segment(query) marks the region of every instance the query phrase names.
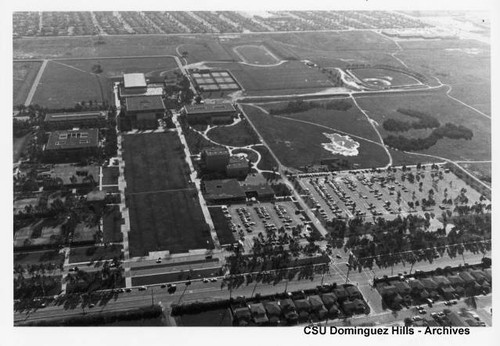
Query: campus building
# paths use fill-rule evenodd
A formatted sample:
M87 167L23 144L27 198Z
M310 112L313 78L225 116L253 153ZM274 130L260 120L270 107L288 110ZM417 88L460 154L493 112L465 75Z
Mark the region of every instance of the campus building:
M58 113L50 114L46 114L44 121L45 126L47 130L62 130L71 129L76 127L81 128L100 128L105 127L106 123L107 115L107 111L91 111L87 112Z
M220 103L216 104L203 104L187 105L182 108L181 114L185 115L189 124L218 124L231 123L233 119L237 114L237 110L232 104L228 103Z
M156 95L154 96L143 96L125 97L125 116L119 119L121 122L128 121L132 128L147 129L153 129L157 127L157 121L165 115L165 106L161 96Z
M90 129L80 129L56 131L52 132L44 149L44 157L45 161L54 163L59 162L76 162L94 155L98 155L99 141L99 136L98 129L92 128Z
M122 85L120 85L119 92L120 98L132 97L139 96L163 96L163 83L161 79L151 79L153 78L146 79L145 75L141 73L132 73L130 74L124 74L124 80Z
M201 159L207 171L216 172L224 172L229 162L230 154L227 148L223 147L210 147L212 148L207 148L202 151L201 155Z
M248 174L250 170L250 164L249 160L244 157L236 156L231 156L228 163L226 167L226 173L227 177L232 178L244 179Z

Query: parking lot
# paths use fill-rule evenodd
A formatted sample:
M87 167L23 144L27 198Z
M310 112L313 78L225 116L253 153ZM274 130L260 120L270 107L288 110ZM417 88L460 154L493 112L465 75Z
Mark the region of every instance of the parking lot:
M266 237L268 232L280 233L279 231L283 226L282 233L290 237L302 238L305 243L308 241L304 238L309 233L309 227L306 220L303 215L299 213L293 202L287 201L272 203L256 203L250 206L241 204L227 207L223 207L230 228L236 239L239 239L243 244L245 251L252 249L253 245L252 237Z
M394 168L390 170L362 170L347 172L336 172L317 174L303 174L299 175L300 182L305 191L307 204L317 213L318 217L326 219L337 218L350 218L357 216L368 218L384 217L393 218L399 214L420 213L429 212L439 216L447 209L453 211L454 205L463 204L466 198L465 204L471 205L480 200L481 194L469 186L455 175L442 167L431 170L429 165L426 169L407 168L403 173L401 168ZM424 201L434 200L435 204L423 207Z

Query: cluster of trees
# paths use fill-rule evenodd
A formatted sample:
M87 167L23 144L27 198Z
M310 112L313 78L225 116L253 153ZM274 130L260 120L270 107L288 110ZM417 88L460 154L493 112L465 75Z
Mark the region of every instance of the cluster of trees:
M101 326L121 321L132 321L159 318L163 312L162 307L158 305L129 309L125 311L120 311L102 312L98 314L77 315L63 318L32 321L22 324L25 326Z
M383 126L386 131L403 132L413 129L438 128L440 125L439 121L434 117L426 113L408 109L397 109L398 112L417 119L419 120L415 122L409 122L391 118L384 121Z
M103 151L103 156L106 158L114 157L117 153L117 137L116 124L115 111L111 110L109 116L108 114L107 126Z
M269 111L272 115L290 114L304 112L316 108L322 108L330 110L346 111L350 109L352 105L349 101L343 100L335 100L324 103L314 102L308 102L301 100L295 101L289 101L284 108L274 108Z
M351 250L355 255L356 261L351 264L359 269L364 267L372 269L375 264L380 268L388 267L401 262L413 264L418 261L427 261L432 262L436 256L443 256L446 251L449 257L463 255L464 251L470 251L474 253L490 251L491 243L491 214L482 214L471 212L472 214L453 216L449 213L443 213L443 219L455 225L447 235L443 227L433 231L429 230L430 220L436 216L431 213L427 213L423 216L410 215L403 218L399 216L393 220L387 220L383 218L378 218L375 223L365 222L360 218L355 218L348 221L338 220L329 221L330 236L328 241L337 247L345 237L349 237L344 245L346 251Z
M462 139L470 140L473 136L473 132L469 129L461 125L457 126L447 122L445 125L435 129L433 131L430 135L424 138L409 138L402 136L396 136L390 135L384 139L384 143L390 147L406 151L416 151L428 149L436 144L441 138Z
M89 272L78 270L74 273L69 273L66 278L67 284L67 293L86 293L104 289L111 289L117 287L121 287L124 279L121 263L118 257L114 257L112 261L104 261L102 264L102 270L94 272Z

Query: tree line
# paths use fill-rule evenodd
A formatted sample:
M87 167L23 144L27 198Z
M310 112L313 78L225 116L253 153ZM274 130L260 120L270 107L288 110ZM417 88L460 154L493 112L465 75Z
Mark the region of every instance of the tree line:
M398 136L390 135L384 138L384 142L387 146L401 150L408 151L418 151L427 149L435 145L441 138L460 139L471 140L473 136L473 131L464 126L460 125L458 126L447 122L445 125L435 129L432 132L429 136L422 138L408 138L400 135Z
M272 115L290 114L304 112L316 108L321 108L329 110L347 111L352 107L351 103L345 100L338 100L330 101L325 103L313 102L308 102L301 100L297 100L295 101L289 101L284 108L274 108L269 111Z
M408 131L411 129L415 129L436 128L440 127L439 121L434 117L429 114L409 109L403 109L399 108L397 111L402 114L418 119L418 121L414 122L403 121L398 119L391 118L384 121L383 127L386 131L403 132Z

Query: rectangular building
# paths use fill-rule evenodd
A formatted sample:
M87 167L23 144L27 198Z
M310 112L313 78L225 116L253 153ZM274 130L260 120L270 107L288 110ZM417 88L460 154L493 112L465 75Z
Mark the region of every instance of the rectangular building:
M60 130L71 129L76 127L83 128L100 128L105 127L106 123L107 115L107 111L91 111L89 112L58 113L50 114L46 114L44 121L47 130Z
M126 110L125 117L129 119L135 126L132 127L144 129L157 128L157 120L161 118L165 115L165 106L162 97L157 95L152 96L147 96L125 97L125 106Z
M227 148L223 147L212 147L203 150L201 154L201 159L204 164L207 171L216 172L224 172L229 162L230 154Z
M219 103L217 104L204 104L186 105L182 110L182 114L185 115L189 124L214 124L231 123L237 112L236 108L232 104L228 103Z
M92 128L90 129L82 129L55 131L50 134L49 138L44 150L44 157L47 162L77 162L83 159L97 154L99 145L99 136L98 129Z
M236 156L231 156L228 163L226 167L226 173L227 177L231 178L235 178L244 179L248 174L250 170L249 160L244 157Z

